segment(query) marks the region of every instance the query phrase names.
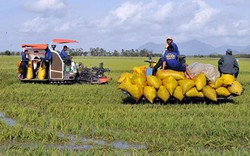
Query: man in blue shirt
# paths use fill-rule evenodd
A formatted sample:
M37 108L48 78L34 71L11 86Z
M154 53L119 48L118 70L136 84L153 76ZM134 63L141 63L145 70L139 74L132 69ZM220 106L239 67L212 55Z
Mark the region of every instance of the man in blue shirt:
M28 60L29 62L28 54L28 50L26 49L25 48L24 52L21 53L22 60L21 63L21 67L22 71L20 77L20 78L25 79L26 78L27 70Z
M193 77L190 72L188 68L186 68L186 64L180 61L179 58L179 53L173 50L175 49L173 45L169 45L167 48L167 50L164 54L162 66L162 70L167 69L172 69L172 70L185 72L186 77L192 79Z
M171 45L172 45L171 49L172 47L174 52L175 51L178 55L180 55L178 47L173 41L172 37L168 36L170 37L167 37L165 48L166 49L168 49L168 46Z
M178 52L174 51L174 49L173 45L169 45L166 52L164 54L163 60L162 69L166 69L165 68L174 70L178 71L182 71L184 72L186 71L186 67L185 64L181 63L178 58Z
M66 52L68 49L69 48L65 45L62 50L60 54L61 57L66 65L70 65L71 63L71 58L69 54L68 56Z
M44 50L47 51L45 53L45 57L43 58L42 59L41 67L45 66L44 65L45 63L46 71L46 78L48 78L49 64L52 59L52 54L49 48L48 47Z
M52 57L52 54L49 48L48 47L45 49L46 53L45 51L45 56L42 60L42 63L41 65L42 67L45 61L47 62L51 61Z
M232 51L233 50L229 49L226 51L226 55L223 55L218 62L218 68L220 73L223 74L229 74L234 75L235 78L237 78L239 71L239 66L236 60L232 55Z
M167 49L170 48L172 49L170 50L173 51L177 54L178 57L180 55L178 47L173 41L172 37L169 36L168 38L167 36L165 48L167 52L168 51L171 49ZM157 71L157 69L163 65L163 61L164 57L163 57L161 57L158 61L156 65L154 66L153 71L153 75L155 75ZM164 52L165 53L164 51L163 56L164 56Z
M68 56L66 52L68 49L69 48L65 45L62 50L60 54L60 55L62 59L69 58L70 58L69 54Z

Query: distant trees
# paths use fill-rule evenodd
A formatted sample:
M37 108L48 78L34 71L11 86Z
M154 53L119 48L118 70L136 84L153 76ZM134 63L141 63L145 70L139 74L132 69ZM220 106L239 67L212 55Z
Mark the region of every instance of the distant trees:
M7 50L3 52L0 52L0 55L8 55L6 56L15 55L20 55L20 52L15 52Z
M144 49L139 51L138 49L134 50L135 49L127 50L122 49L120 54L117 50L112 51L114 52L106 51L106 50L102 48L97 47L95 48L90 48L90 50L88 51L83 51L83 49L82 48L78 48L74 49L75 48L70 49L70 55L73 56L88 56L86 55L95 56L132 56L136 57L139 56L148 57L150 55L156 55L151 51L146 50L148 49Z
M150 56L155 57L159 57L163 54L159 53L153 53L153 51L150 51L146 49L139 50L137 49L131 49L129 50L121 49L120 53L118 50L110 51L106 51L105 49L98 47L95 48L91 48L87 51L84 51L83 48L71 48L70 51L70 55L73 56L122 56L127 57L125 56L136 57L148 57ZM193 55L193 57L200 58L208 57L213 58L219 58L223 55L219 54L215 54L203 55L199 54L197 55ZM19 55L22 53L20 52L15 52L7 50L3 52L0 52L0 55L8 55L6 56L15 55ZM250 58L250 54L235 54L233 55L237 58Z
M8 50L6 50L4 53L4 55L9 55L7 56L11 55L11 52Z

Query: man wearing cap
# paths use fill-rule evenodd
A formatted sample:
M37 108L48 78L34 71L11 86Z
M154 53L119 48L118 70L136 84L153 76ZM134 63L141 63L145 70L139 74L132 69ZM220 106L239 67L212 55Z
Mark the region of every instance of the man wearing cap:
M166 40L165 48L166 50L163 54L164 57L165 52L169 51L173 51L177 53L176 54L179 56L180 55L178 47L173 41L172 37L170 36L168 36ZM165 58L161 57L158 61L156 65L154 66L153 71L153 75L155 75L157 71L157 69L163 65L163 59Z
M232 51L231 49L227 49L226 54L227 55L223 55L218 62L218 69L221 74L229 74L234 75L235 78L237 78L239 73L239 67L238 63L234 57L232 55Z
M22 59L21 63L21 67L22 71L20 75L17 77L24 79L26 79L27 69L28 62L29 60L28 56L29 54L27 49L25 49L21 54Z

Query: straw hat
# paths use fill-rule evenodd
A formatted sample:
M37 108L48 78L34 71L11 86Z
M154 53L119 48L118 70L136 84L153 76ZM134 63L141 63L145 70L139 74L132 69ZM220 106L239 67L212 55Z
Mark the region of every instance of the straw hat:
M170 35L169 37L168 35L167 40L173 40L173 39Z
M167 41L168 40L172 40L174 39L170 36L168 36L166 40L166 43L164 47L166 48L164 49L167 49L169 45Z

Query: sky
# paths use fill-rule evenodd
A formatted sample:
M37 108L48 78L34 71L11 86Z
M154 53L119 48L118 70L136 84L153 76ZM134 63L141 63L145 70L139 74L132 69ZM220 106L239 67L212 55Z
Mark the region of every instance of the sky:
M10 50L17 51L21 51L21 43L50 43L53 38L58 38L75 39L80 43L68 45L69 47L76 48L82 48L85 50L96 47L103 48L108 51L127 49L135 49L148 42L161 43L165 43L167 36L173 36L174 42L179 43L195 39L215 46L229 45L240 46L246 46L250 45L250 0L129 0L53 0L0 0L0 51Z

